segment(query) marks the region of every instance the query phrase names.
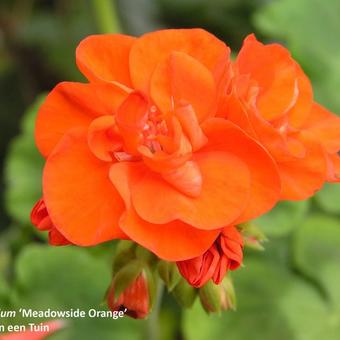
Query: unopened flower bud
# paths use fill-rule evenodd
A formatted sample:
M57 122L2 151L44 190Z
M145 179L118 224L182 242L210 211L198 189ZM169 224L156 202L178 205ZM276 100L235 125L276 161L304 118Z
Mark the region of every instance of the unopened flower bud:
M44 200L40 198L33 208L31 212L31 223L35 226L41 231L49 231L49 245L59 246L73 244L65 238L59 231L55 226L52 221L47 210Z
M196 289L187 283L187 281L181 278L179 282L175 287L172 292L172 293L179 305L186 308L190 308L193 304L196 298L197 294L197 289Z
M107 303L110 310L115 311L124 311L128 315L136 319L143 319L149 314L150 308L150 296L147 277L145 270L142 270L127 286L127 287L117 294L118 288L118 281L114 279L113 280L108 292L107 297Z
M184 278L194 287L201 287L211 279L212 279L215 284L219 284L223 279L228 270L233 270L238 268L242 262L243 258L243 242L242 237L238 230L233 226L229 226L224 228L219 236L208 250L200 256L192 259L177 262L178 269Z
M235 293L232 282L228 277L225 277L223 281L219 285L215 285L212 281L208 281L203 287L199 289L199 295L202 306L208 313L218 313L224 310L236 310L236 298Z
M244 246L255 250L260 250L260 251L264 250L264 248L262 244L263 242L267 241L267 239L264 233L253 223L245 223L241 225L240 224L241 233L243 238L244 244Z

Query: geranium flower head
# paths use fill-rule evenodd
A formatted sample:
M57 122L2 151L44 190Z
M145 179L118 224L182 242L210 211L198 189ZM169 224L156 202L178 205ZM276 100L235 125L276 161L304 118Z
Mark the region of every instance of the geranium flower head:
M256 40L255 35L250 35L245 40L242 48L233 66L234 74L228 90L225 94L222 107L218 115L232 121L257 140L270 152L278 167L282 184L281 199L299 200L308 198L321 188L325 181L340 181L340 161L338 153L340 149L340 118L325 109L314 101L312 88L309 80L295 60L291 56L287 49L278 44L265 45Z
M229 47L212 35L201 29L165 30L146 34L138 38L121 35L105 35L91 36L83 40L77 48L76 57L78 67L88 79L88 83L61 83L54 88L39 111L35 133L37 146L46 159L43 180L43 196L52 224L65 238L76 245L87 246L117 238L129 238L166 260L175 261L187 260L201 255L208 250L226 225L234 225L255 217L271 209L280 196L280 180L276 165L267 151L253 138L232 123L216 116L224 104L224 96L233 76Z

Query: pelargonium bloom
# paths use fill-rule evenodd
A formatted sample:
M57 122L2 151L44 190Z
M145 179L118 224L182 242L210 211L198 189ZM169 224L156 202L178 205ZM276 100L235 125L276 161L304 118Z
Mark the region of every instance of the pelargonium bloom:
M312 88L309 80L300 67L292 58L288 50L279 44L264 45L256 40L255 35L251 35L246 38L233 66L234 74L229 87L225 94L218 116L224 117L236 124L266 147L275 160L278 167L282 183L282 190L281 199L292 200L299 200L308 198L327 181L336 182L340 181L340 160L338 152L340 148L340 118L331 113L314 101Z
M54 88L39 110L35 134L37 146L46 159L43 177L43 196L51 223L69 242L82 246L93 245L116 238L130 238L166 260L179 261L200 256L209 249L224 228L256 217L272 208L280 196L280 180L276 164L266 150L255 140L233 123L217 116L224 108L224 97L233 75L227 46L208 32L198 29L183 30L165 30L146 34L139 38L119 34L90 36L81 42L76 53L77 65L89 82L83 83L64 82Z

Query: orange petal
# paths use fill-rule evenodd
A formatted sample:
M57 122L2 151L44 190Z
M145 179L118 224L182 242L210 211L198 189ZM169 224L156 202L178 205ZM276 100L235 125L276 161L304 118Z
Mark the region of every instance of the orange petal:
M130 36L119 34L107 34L103 35L93 35L88 37L81 41L76 50L76 58L77 66L89 81L95 81L102 80L110 82L111 81L115 81L131 88L131 84L129 66L129 54L132 46L136 39L136 38Z
M189 103L192 106L197 116L198 121L202 121L207 117L214 114L216 97L216 89L212 73L201 63L185 53L179 52L171 52L167 59L157 65L151 79L150 90L151 96L153 100L163 113L174 111L179 107Z
M140 218L134 209L129 209L123 216L120 222L121 229L132 239L153 252L159 257L168 261L179 261L189 259L203 254L211 245L218 236L220 229L210 230L200 230L180 221L175 221L164 224L152 224Z
M234 67L233 63L229 59L225 59L224 64L221 65L221 69L220 76L217 77L217 79L215 75L216 82L217 94L217 108L222 107L223 103L225 97L230 94L232 81L233 77L235 76Z
M192 147L192 150L195 151L199 149L205 145L208 141L201 128L199 122L195 113L191 105L185 105L176 110L175 114L181 124L182 128L189 139Z
M195 227L209 230L219 228L230 223L240 216L248 201L250 176L246 164L230 153L222 152L206 152L193 157L200 169L202 178L202 189L201 193L198 197L192 198L185 195L163 180L161 176L150 171L145 172L143 178L131 187L133 205L138 215L143 219L151 223L162 224L170 222L178 219Z
M118 106L128 94L113 84L88 84L64 82L57 85L50 93L40 108L38 113L35 130L35 136L37 147L44 156L48 156L64 134L70 129L75 127L88 126L97 116L108 114L113 114Z
M297 158L301 158L305 157L306 153L306 149L302 142L297 138L287 136L286 142L287 140L287 147L289 152L292 156Z
M158 63L166 59L169 54L174 51L185 53L192 57L202 64L215 75L215 78L221 76L221 65L225 65L225 61L229 59L230 50L224 43L211 34L201 29L169 29L148 33L144 35L135 42L130 53L130 69L132 82L135 88L143 91L147 93L149 89L150 79Z
M121 136L117 134L116 127L115 119L113 115L106 115L95 119L89 127L88 132L88 144L90 149L96 157L101 160L111 162L112 160L112 153L122 148L122 140Z
M145 164L153 171L161 173L173 170L181 166L186 162L191 159L192 156L191 153L175 154L167 154L162 151L158 151L153 153L147 148L143 146L138 149L143 158Z
M228 96L224 97L218 112L216 116L225 118L232 122L238 126L244 131L252 136L256 136L256 135L249 119L248 114L243 103L238 97L235 90Z
M248 108L247 113L247 117L251 125L253 133L250 133L247 129L247 133L248 133L262 145L266 148L276 161L283 159L291 158L288 147L287 143L286 132L282 131L280 127L276 127L272 124L261 117L256 108ZM285 128L285 124L283 128Z
M297 100L293 107L292 107L287 114L288 116L290 125L295 128L299 128L305 121L309 114L312 105L313 99L313 92L311 84L308 78L304 73L300 66L296 62L297 77L298 95Z
M124 202L127 210L131 207L131 188L137 184L138 182L142 180L148 170L148 168L141 162L120 162L112 165L109 172L109 177L112 183L115 187L119 193Z
M172 185L181 192L191 197L199 197L202 189L202 178L200 170L198 166L194 161L188 161L181 166L173 170L162 173L162 178L168 182L168 183Z
M337 153L340 149L340 118L323 107L317 103L313 103L312 109L305 124L301 128L310 135L310 137L322 144L329 153Z
M131 163L117 163L111 166L110 177L125 202L127 210L122 217L120 221L120 228L133 240L155 253L159 257L169 261L175 261L184 260L198 256L205 252L211 245L220 233L220 229L206 231L197 229L181 221L173 221L169 223L161 224L153 224L142 219L136 212L131 203L131 188L144 178L146 172L149 171L141 162ZM157 199L161 196L158 192ZM154 196L153 201L156 201Z
M57 230L59 229L54 228L50 230L48 236L48 241L50 245L57 246L61 246L68 245L72 244Z
M76 129L64 136L47 160L43 176L43 189L45 202L51 218L57 229L72 243L83 246L94 245L111 239L124 237L123 233L118 226L118 221L124 209L123 201L115 188L109 180L109 170L110 164L98 160L91 152L88 147L86 129Z
M276 165L271 157L259 143L248 136L240 129L226 120L219 118L214 118L206 121L202 126L204 132L208 138L209 142L202 150L202 152L215 150L220 151L229 152L243 161L247 166L251 177L250 188L250 194L246 208L234 223L240 223L259 216L273 207L279 199L281 190L280 179Z
M304 158L293 158L284 162L278 162L278 166L282 183L282 190L281 199L288 200L301 200L306 199L313 195L316 191L320 189L326 179L327 167L326 156L321 146L313 141L309 138L301 135L300 140L305 147L306 153Z
M117 111L116 118L116 122L120 132L124 140L125 147L126 151L132 154L136 154L138 146L142 141L143 137L142 133L147 122L148 116L148 102L145 96L138 92L132 92L120 106Z
M260 91L257 103L263 117L269 120L278 118L288 112L297 100L297 80L295 64L287 49L278 44L264 45L256 40L255 36L251 35L246 38L237 59L237 66L241 74L250 74L251 78L257 81L260 88Z
M148 167L154 171L162 173L167 171L171 171L181 166L192 157L192 147L188 139L184 134L181 125L176 117L172 117L168 125L167 124L168 131L167 135L156 135L156 141L160 142L161 150L152 151L151 149L143 145L138 148L139 152L143 157L144 162Z
M340 182L340 155L337 153L333 153L335 154L327 154L327 162L328 168L327 181L332 182Z

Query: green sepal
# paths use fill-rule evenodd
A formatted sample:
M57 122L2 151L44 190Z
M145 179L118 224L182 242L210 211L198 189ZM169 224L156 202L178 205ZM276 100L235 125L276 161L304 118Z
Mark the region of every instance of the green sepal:
M246 247L253 250L260 251L264 251L265 249L263 245L258 241L250 237L244 237L244 247Z
M189 284L188 285L187 281L182 278L181 279L175 287L172 292L172 293L176 300L182 307L189 308L192 306L196 298L197 294L197 289L196 289Z
M151 252L145 248L141 246L137 245L135 250L136 258L144 262L154 268L157 262L157 257Z
M141 261L137 260L133 260L119 270L115 275L113 279L114 293L114 298L117 299L124 290L134 282L143 269L143 264Z
M131 241L123 240L118 242L118 244L116 248L112 269L113 269L113 275L115 274L121 269L127 265L136 258L136 243L135 243Z
M214 284L210 279L204 286L199 289L199 296L201 304L204 310L208 313L220 313L221 309L221 289L224 289L218 285Z
M157 267L159 275L164 282L167 288L168 292L171 292L179 282L181 278L181 276L175 263L161 260L160 262L159 260Z
M236 310L236 296L231 278L227 275L219 285L214 284L211 280L206 283L199 291L199 295L201 304L204 310L208 313L219 313L224 310Z
M263 251L264 249L262 243L268 241L267 237L266 236L260 228L255 224L251 222L249 222L238 225L238 229L239 229L243 237L244 242L244 246L254 250Z
M226 276L225 277L222 282L226 295L225 294L226 299L225 304L226 302L224 309L229 309L236 310L237 306L237 298L233 283L231 278L230 274Z
M159 282L158 281L158 277L147 265L145 268L144 266L144 271L146 278L147 285L149 294L149 305L150 311L151 311L156 300L157 296L157 291Z

